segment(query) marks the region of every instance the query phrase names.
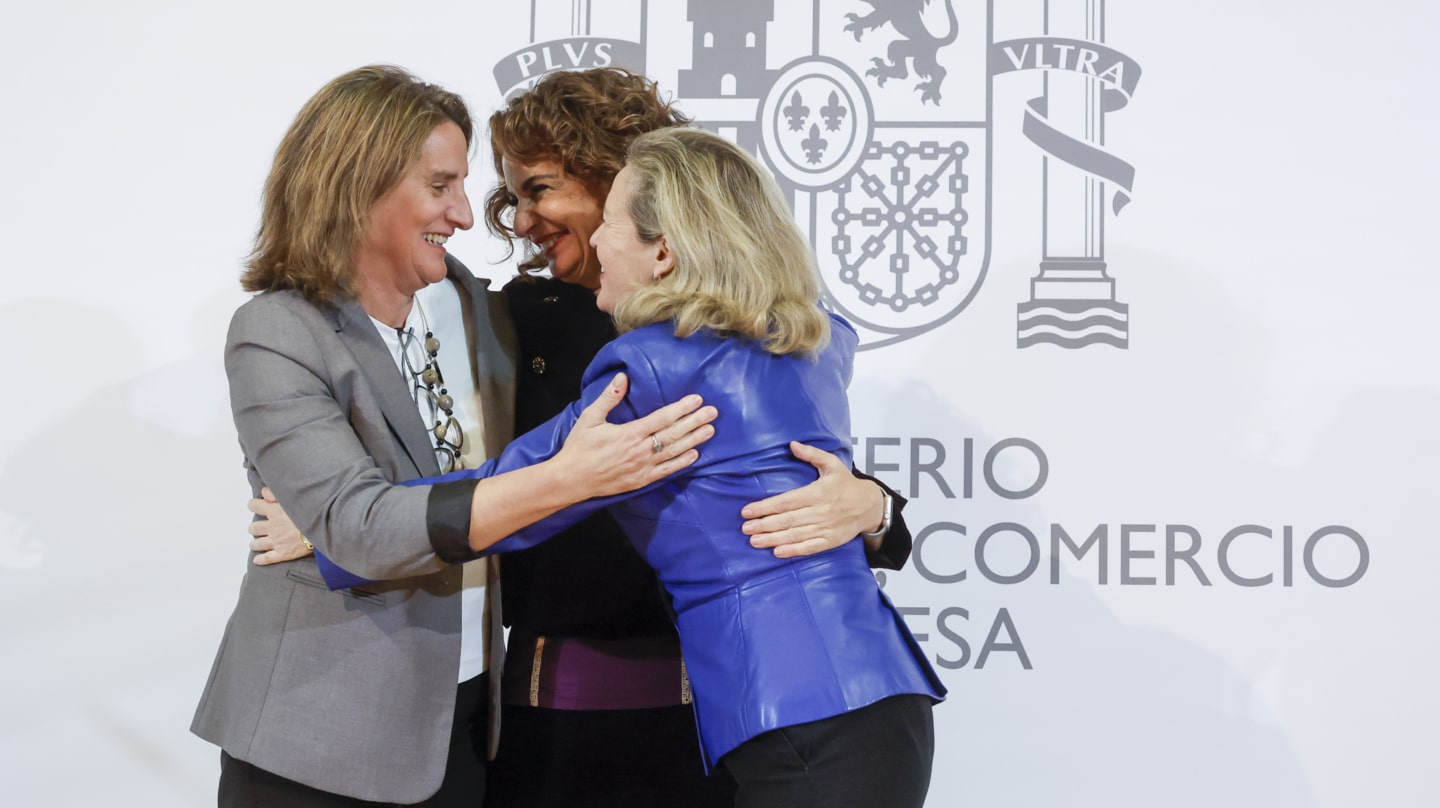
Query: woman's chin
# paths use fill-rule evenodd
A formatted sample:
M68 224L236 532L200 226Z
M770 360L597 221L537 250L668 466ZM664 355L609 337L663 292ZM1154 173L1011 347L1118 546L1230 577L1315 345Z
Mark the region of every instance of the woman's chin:
M613 314L614 309L617 302L611 295L606 294L606 290L602 288L594 290L597 309L607 314Z
M600 286L600 274L598 269L593 269L584 262L578 264L568 263L559 263L552 261L550 267L550 273L552 277L563 282L584 287L594 291L598 290Z

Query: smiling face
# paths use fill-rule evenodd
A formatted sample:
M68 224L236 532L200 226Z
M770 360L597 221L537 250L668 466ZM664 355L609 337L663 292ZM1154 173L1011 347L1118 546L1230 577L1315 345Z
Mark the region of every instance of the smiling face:
M423 144L419 155L395 184L374 203L356 255L357 277L361 280L360 297L367 298L401 296L407 298L419 289L446 278L445 243L456 230L469 229L475 222L463 184L468 172L467 147L461 128L448 121L436 127Z
M513 232L531 242L548 259L551 276L594 290L600 284L600 265L590 244L591 236L600 224L603 204L577 179L567 174L558 162L546 160L524 165L504 156L502 163L504 183L514 205Z
M624 168L617 175L604 205L602 223L591 239L602 268L596 302L601 311L613 313L618 303L634 290L668 274L673 267L673 260L666 239L662 236L650 244L640 239L629 209L635 180L629 168Z

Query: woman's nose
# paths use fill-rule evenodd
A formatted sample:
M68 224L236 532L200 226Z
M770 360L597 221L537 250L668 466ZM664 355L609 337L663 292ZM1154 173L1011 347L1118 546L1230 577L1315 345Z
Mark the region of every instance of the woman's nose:
M533 214L529 209L528 205L522 203L516 206L512 226L516 235L522 237L526 237L534 225L535 218Z
M472 208L468 199L468 195L462 194L457 204L452 207L450 213L451 220L458 229L467 230L473 226L474 222L474 217Z

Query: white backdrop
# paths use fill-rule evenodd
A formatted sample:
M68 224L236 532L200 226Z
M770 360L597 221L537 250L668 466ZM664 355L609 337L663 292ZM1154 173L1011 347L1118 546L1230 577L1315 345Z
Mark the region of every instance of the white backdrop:
M907 24L904 14L855 40L844 15L870 13L879 0L783 0L756 43L765 61L755 89L725 37L769 2L732 3L718 38L735 97L705 99L680 71L703 69L683 2L539 0L511 3L253 2L219 10L188 2L9 4L0 27L0 167L6 381L0 411L0 798L12 806L194 806L212 801L218 752L186 731L245 564L245 489L219 357L270 154L300 104L329 78L363 63L394 62L464 95L482 120L503 96L497 80L589 40L634 55L699 118L756 141L774 121L763 99L784 79L809 102L804 135L833 87L847 111L815 164L781 166L804 222L813 210L832 297L873 327L852 388L859 459L913 499L908 521L924 537L909 568L884 579L952 690L942 708L932 805L1416 806L1434 804L1422 779L1438 744L1436 526L1427 504L1440 482L1440 365L1429 320L1440 292L1428 233L1437 214L1432 55L1440 14L1430 2L1048 0L958 0L953 42L943 0L923 12L946 76L926 103L913 71L880 87L866 72ZM939 260L892 232L861 262L863 234L836 243L836 210L875 208L922 175L921 157L894 158L894 144L966 143L964 193L946 175L934 197L885 216L964 213L962 252L940 224ZM1115 173L1102 184L1026 136L1027 101L1049 98L1037 121L1134 166L1132 203L1114 213ZM501 281L512 272L481 228L450 242L473 269ZM825 166L877 177L877 197L852 173L848 202L805 186ZM1055 316L1027 332L1016 318L1047 295L1106 310ZM805 154L776 124L768 159ZM478 200L493 177L481 151L468 186ZM915 283L943 264L949 273L929 300ZM868 104L870 134L892 157L864 154L861 121ZM1096 344L1019 346L1029 333ZM1076 49L1060 51L1063 38L1091 42L1090 75Z

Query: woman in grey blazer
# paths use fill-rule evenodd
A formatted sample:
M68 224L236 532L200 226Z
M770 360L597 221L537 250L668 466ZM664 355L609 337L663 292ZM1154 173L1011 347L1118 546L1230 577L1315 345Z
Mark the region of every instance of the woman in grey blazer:
M394 483L446 471L495 453L509 440L514 417L514 335L501 300L444 251L447 237L474 224L464 185L473 126L462 99L395 68L367 66L333 80L306 104L280 144L264 191L261 227L242 285L260 294L237 310L224 351L234 417L253 493L268 486L280 497L309 542L353 572L386 582L334 592L325 588L312 557L277 566L249 565L191 730L222 747L220 805L475 804L483 790L487 689L482 656L466 660L462 650L498 646L498 609L466 611L465 589L496 597L482 566L454 564L469 558L471 526L502 535L577 501L638 487L691 463L715 413L690 397L633 424L613 427L604 417L625 393L622 378L587 416L587 426L556 460L476 484L399 489Z

